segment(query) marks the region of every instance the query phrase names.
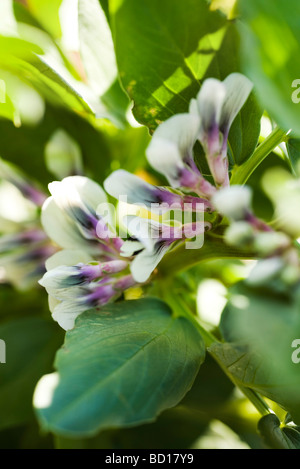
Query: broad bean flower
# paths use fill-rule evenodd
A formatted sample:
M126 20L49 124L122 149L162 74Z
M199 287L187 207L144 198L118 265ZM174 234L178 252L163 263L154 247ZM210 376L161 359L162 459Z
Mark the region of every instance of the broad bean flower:
M219 189L229 185L227 149L227 142L230 128L234 120L249 96L253 85L247 78L235 72L222 82L215 79L209 79L205 81L196 99L191 100L188 113L177 114L158 126L147 150L147 157L151 166L168 180L170 186L166 187L154 186L123 170L116 171L109 176L104 183L105 190L118 200L126 199L129 204L145 206L152 213L166 213L176 209L182 211L181 237L183 241L203 233L211 228L210 224L202 219L195 223L185 222L185 213L202 213L214 211L213 198ZM139 220L132 232L132 240L127 242L123 249L134 258L131 264L132 275L138 280L145 281L165 254L175 245L178 230L174 229L172 234L164 224L152 221L150 216L150 222ZM214 183L210 182L200 171L194 157L194 147L197 141L202 144ZM153 231L157 236L153 242ZM170 235L165 234L167 228Z
M42 222L47 235L63 250L50 258L46 264L48 271L39 282L48 290L53 318L65 329L73 328L76 317L85 310L103 305L120 297L125 290L135 285L147 282L153 272L165 254L180 242L200 238L200 242L192 248L200 248L204 232L212 228L212 224L205 220L205 213L215 211L214 198L220 189L229 187L227 144L230 127L252 90L252 83L242 75L236 73L229 76L222 82L215 79L209 79L204 82L198 96L190 102L189 112L173 116L158 127L147 150L147 157L150 164L168 180L170 186L155 186L124 170L115 171L105 180L104 187L107 193L120 200L144 209L143 215L137 210L135 215L128 216L125 222L129 238L124 240L117 236L113 220L105 216L101 208L107 201L105 193L96 183L82 176L69 177L48 186L52 196L43 205ZM213 178L209 181L201 172L194 157L194 147L197 141L201 143Z
M31 216L19 222L12 222L4 218L1 219L0 256L0 265L3 270L2 280L8 282L17 288L24 290L36 286L37 281L45 271L45 262L56 250L42 228L39 218L39 211L47 196L43 191L36 183L14 166L0 159L0 176L1 180L15 187L20 195L20 201L29 204L32 210ZM7 205L6 193L4 190L2 204Z
M125 290L136 284L128 269L130 261L122 258L120 252L123 242L113 231L113 225L109 212L106 195L100 186L88 178L81 176L66 177L60 182L54 182L49 185L51 195L43 205L42 214L42 223L46 233L62 250L58 252L48 260L46 264L47 272L40 281L41 285L45 287L49 295L49 303L53 318L66 330L73 328L76 317L83 312L92 308L97 308L121 296Z

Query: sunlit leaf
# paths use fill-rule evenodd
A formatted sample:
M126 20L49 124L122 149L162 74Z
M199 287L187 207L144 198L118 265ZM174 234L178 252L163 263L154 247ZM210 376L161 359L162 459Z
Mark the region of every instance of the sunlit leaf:
M61 29L59 17L59 9L62 3L62 0L27 0L27 5L30 11L45 28L47 30L56 38L59 38L61 35Z

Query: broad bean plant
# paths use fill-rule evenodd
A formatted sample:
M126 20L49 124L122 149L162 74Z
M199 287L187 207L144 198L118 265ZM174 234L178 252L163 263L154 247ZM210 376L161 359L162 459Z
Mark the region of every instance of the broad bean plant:
M75 448L300 449L300 60L300 2L229 0L44 0L3 0L0 9L0 340L0 435L7 447L40 448Z

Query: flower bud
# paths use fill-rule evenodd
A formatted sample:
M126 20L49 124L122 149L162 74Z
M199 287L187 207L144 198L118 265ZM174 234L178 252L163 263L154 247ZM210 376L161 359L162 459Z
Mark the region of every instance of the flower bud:
M258 252L261 256L267 256L279 250L287 248L290 244L290 240L288 236L283 233L273 232L261 232L256 235L254 242L254 250Z
M252 192L249 187L245 186L233 185L235 186L228 187L218 190L212 198L212 202L215 207L220 213L229 218L237 221L244 220L251 207Z
M260 286L266 283L274 278L278 275L285 265L283 260L279 257L274 257L268 259L259 261L255 266L251 272L246 282L251 286Z
M239 221L231 224L227 229L225 233L225 240L228 245L235 246L244 246L252 242L254 238L254 230L252 226L248 223L243 221Z
M284 283L288 285L292 285L299 281L300 275L299 266L297 269L297 267L293 265L289 265L284 268L282 273L281 275L281 279Z

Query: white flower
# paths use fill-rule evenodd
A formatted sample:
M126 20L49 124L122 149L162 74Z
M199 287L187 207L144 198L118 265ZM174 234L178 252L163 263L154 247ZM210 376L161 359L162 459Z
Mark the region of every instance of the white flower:
M237 221L244 220L249 211L251 210L252 192L250 188L246 186L235 185L233 186L218 190L212 198L212 202L214 206L220 213L229 218Z
M73 176L50 184L49 188L52 195L45 203L42 210L42 222L45 230L49 237L63 249L50 258L46 263L47 272L39 282L47 291L49 295L49 305L54 319L66 330L74 327L76 317L83 312L92 308L99 308L108 302L114 300L120 296L122 292L136 283L131 274L127 273L129 261L120 257L120 251L123 241L112 232L111 221L103 218L99 206L103 208L107 202L106 194L98 184L83 176Z
M175 246L177 242L192 238L203 233L210 228L210 224L206 222L197 222L184 225L172 226L166 223L160 223L156 221L129 215L128 220L128 231L132 234L132 239L125 242L121 249L122 254L127 257L129 256L134 257L130 265L130 269L134 279L139 282L146 282L165 254Z
M274 257L258 261L250 273L249 277L247 278L246 283L252 286L260 286L265 284L269 282L282 272L282 271L285 266L284 260L280 257Z
M227 186L229 182L228 175L227 142L230 128L235 118L250 95L253 85L246 77L238 73L233 73L222 82L213 78L205 80L197 97L190 102L189 113L175 115L159 126L154 133L152 140L147 150L147 157L150 164L158 171L165 175L174 188L182 187L192 190L200 195L210 197L215 192L215 188L202 176L194 161L193 148L198 139L202 144L211 173L217 186Z
M164 187L155 186L143 180L139 177L124 170L120 169L112 173L104 182L104 186L107 192L118 200L122 200L126 198L126 203L144 206L154 212L157 211L162 212L174 209L200 211L211 211L212 207L208 200L188 195L173 192Z
M38 187L37 183L32 180L23 173L18 168L11 164L6 162L0 158L0 178L4 179L14 185L22 194L25 198L31 201L34 205L38 206L42 206L42 205L46 199L46 195L44 193L41 188Z

